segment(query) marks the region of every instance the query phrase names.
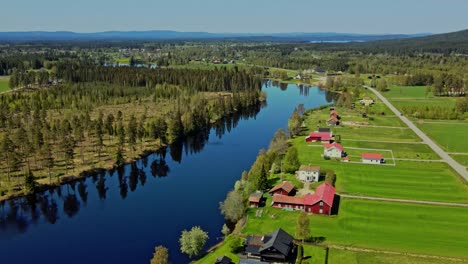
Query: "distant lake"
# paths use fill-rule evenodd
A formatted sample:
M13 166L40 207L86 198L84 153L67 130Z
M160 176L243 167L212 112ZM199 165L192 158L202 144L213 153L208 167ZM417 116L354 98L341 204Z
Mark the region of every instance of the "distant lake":
M38 195L33 199L20 198L0 203L0 253L1 263L9 264L22 263L64 263L68 264L136 263L149 263L156 245L163 245L169 248L171 263L189 263L188 257L180 252L178 241L181 231L197 225L209 233L210 239L207 244L207 248L217 243L222 236L220 231L224 220L218 209L220 201L224 200L226 193L233 188L234 182L239 179L243 170L249 170L260 149L267 148L275 131L280 128L286 128L288 120L297 104L304 104L307 109L330 103L333 95L314 87L268 83L261 89L267 93L267 102L261 107L227 118L205 131L180 143L112 172L106 171L72 184L65 185Z

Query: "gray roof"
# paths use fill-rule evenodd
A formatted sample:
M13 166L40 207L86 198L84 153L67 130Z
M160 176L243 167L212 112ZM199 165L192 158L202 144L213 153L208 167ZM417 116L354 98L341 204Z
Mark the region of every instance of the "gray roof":
M231 264L232 262L232 261L229 257L225 256L221 256L223 257L218 257L215 262L215 264Z
M263 240L264 244L259 250L261 252L267 249L272 247L278 251L282 254L286 256L288 255L292 247L293 237L286 232L280 228L280 229L277 230L264 236Z

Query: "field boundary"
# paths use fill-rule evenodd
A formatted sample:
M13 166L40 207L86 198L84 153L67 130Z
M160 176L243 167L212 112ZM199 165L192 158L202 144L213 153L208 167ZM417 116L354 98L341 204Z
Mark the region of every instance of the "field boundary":
M415 257L426 258L443 260L458 261L456 262L468 263L468 259L462 258L447 257L441 256L431 255L412 253L402 252L383 250L379 250L364 248L353 247L347 246L334 245L330 245L327 247L334 249L349 251L359 252L376 253L380 254L401 255Z
M459 203L441 202L430 201L418 200L400 199L396 198L374 197L370 196L365 196L346 194L338 194L343 198L358 199L364 200L381 201L388 202L405 203L420 204L427 205L446 206L463 207L467 207L468 209L468 204Z

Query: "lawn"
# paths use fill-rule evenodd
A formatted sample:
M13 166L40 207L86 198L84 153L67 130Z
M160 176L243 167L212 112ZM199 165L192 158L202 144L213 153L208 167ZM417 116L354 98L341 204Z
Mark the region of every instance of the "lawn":
M357 247L435 255L468 258L468 239L468 213L466 208L435 206L356 200L342 198L340 204L338 216L310 215L312 237L323 239L325 244L336 244ZM299 212L290 212L269 207L265 207L262 217L258 218L254 215L257 209L248 209L248 221L243 230L247 234L262 234L270 232L278 228L282 228L291 234L295 234L296 222Z
M326 263L326 252L325 248L308 245L303 245L304 250L303 257L303 261L308 261L309 264L322 264Z
M218 257L226 256L230 258L234 263L238 263L239 262L239 258L236 254L232 253L230 248L229 246L229 242L231 238L231 236L227 236L229 237L215 250L206 254L204 257L194 263L203 264L213 264Z
M305 143L302 138L297 138L292 141L297 147L299 152L299 159L302 164L320 165L324 169L333 169L337 175L336 187L338 192L361 195L371 196L436 201L446 201L468 203L468 188L448 166L447 164L438 162L396 161L397 166L388 166L344 163L333 160L325 160L319 155L323 154L323 149L318 143L313 146L309 143ZM413 144L389 144L375 143L372 148L381 149L393 149L396 157L410 156L414 153L425 148L425 145ZM430 154L429 149L424 150L428 152L423 157L433 158L434 154ZM343 144L346 151L346 141Z
M439 259L431 258L410 256L406 255L384 254L375 253L369 252L357 252L345 250L334 249L330 249L329 252L328 263L333 264L442 264L440 263L449 264L456 264L460 263L460 261L444 259L443 260Z
M429 92L427 86L391 86L388 91L384 92L385 97L390 98L388 99L403 98L434 98L434 96L432 92L432 90L429 86Z
M457 123L451 124L443 124L426 123L422 124L417 124L417 126L438 143L441 148L448 152L468 152L468 140L465 138L468 134L468 124L464 123L458 124Z
M464 155L459 155L451 154L450 156L455 159L458 163L468 168L468 154Z
M0 92L2 92L10 90L9 83L9 77L0 77Z

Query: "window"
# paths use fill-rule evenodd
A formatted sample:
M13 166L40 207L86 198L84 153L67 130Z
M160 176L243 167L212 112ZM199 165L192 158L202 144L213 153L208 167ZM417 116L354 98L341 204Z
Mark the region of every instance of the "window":
M320 214L323 213L323 209L319 209L319 212Z
M323 202L324 201L320 202L320 206L323 206Z

